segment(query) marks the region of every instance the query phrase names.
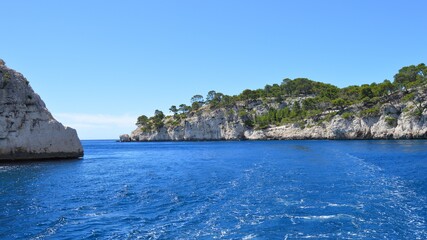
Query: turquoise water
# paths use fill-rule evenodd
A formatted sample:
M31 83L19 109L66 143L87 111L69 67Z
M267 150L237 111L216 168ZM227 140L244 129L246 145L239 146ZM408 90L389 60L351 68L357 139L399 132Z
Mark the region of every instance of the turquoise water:
M427 140L415 141L285 141L121 143L110 141L83 141L85 156L83 160L38 162L0 165L0 239L210 239L214 238L237 239L427 239Z

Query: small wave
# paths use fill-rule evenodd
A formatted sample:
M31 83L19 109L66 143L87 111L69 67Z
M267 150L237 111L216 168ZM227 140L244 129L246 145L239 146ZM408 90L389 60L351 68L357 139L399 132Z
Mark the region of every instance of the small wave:
M295 234L286 234L284 238L284 240L293 239L325 239L336 238L332 236L334 235L332 234L326 234L310 235L306 235L303 233L299 233Z
M329 203L328 202L327 207L335 207L339 208L341 207L345 208L346 207L358 209L363 209L364 205L365 204L359 203L361 204L343 204L333 203Z
M245 236L241 239L243 240L247 240L254 239L258 236L254 234L250 234Z
M3 172L7 172L12 170L17 169L17 166L0 166L0 173Z
M351 219L355 218L354 216L347 214L337 214L333 215L321 215L303 216L292 216L292 218L307 220L321 220L338 219Z
M300 209L316 209L320 207L312 206L307 206L303 205L305 206L299 206Z
M365 159L360 158L348 153L346 153L346 156L350 157L350 158L355 160L365 168L371 172L380 172L384 170L380 167L376 165L372 164L366 162Z
M230 181L230 184L232 188L236 188L238 185L238 181L237 180L234 180Z
M50 227L46 228L43 232L32 238L31 239L33 240L44 239L47 237L54 235L58 230L60 228L66 224L67 223L67 219L64 217L60 217L58 220L54 221Z
M108 213L104 211L102 212L97 212L84 214L85 217L97 217L102 216L107 214Z

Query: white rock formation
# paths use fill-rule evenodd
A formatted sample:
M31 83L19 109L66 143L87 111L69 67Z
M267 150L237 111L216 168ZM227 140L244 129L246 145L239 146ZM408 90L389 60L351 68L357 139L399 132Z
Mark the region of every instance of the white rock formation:
M25 160L48 159L78 158L83 156L83 148L75 130L64 126L54 119L39 96L33 91L28 82L23 75L11 69L7 68L2 60L0 60L0 160Z
M142 131L139 127L130 135L131 141L153 141L218 140L246 140L283 139L402 139L427 138L427 109L423 112L422 116L414 116L409 112L401 111L406 107L411 108L411 103L401 103L399 101L391 103L385 104L381 107L380 116L372 117L358 117L356 112L352 118L344 119L338 114L329 121L316 123L310 120L308 120L303 128L297 124L289 124L282 126L272 126L266 129L258 130L254 130L245 126L244 122L236 113L236 108L231 115L230 110L224 109L218 109L211 111L205 109L185 119L185 121L174 127L163 127L156 131ZM395 122L387 121L387 118L395 119ZM427 107L427 102L422 103Z

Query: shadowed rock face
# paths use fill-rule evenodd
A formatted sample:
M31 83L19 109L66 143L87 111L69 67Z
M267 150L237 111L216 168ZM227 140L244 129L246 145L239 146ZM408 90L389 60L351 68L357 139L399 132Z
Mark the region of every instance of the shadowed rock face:
M0 58L0 160L23 160L79 158L83 156L83 148L75 130L64 126L54 119L39 96L33 91L28 82L23 75L5 66L4 62Z

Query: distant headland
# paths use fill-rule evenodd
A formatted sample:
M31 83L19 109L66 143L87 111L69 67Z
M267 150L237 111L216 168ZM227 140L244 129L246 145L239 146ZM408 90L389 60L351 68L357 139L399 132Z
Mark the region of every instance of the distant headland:
M262 89L252 90L247 89L238 95L230 96L214 91L208 92L207 96L195 95L191 98L191 105L182 104L170 106L171 115L166 116L162 111L156 110L153 117L143 115L137 118L137 128L130 135L126 134L120 136L120 141L174 141L197 140L253 140L276 139L404 139L427 138L427 68L425 64L418 64L401 68L392 81L386 80L382 82L341 88L332 85L314 81L305 78L285 79L279 84L267 85Z

